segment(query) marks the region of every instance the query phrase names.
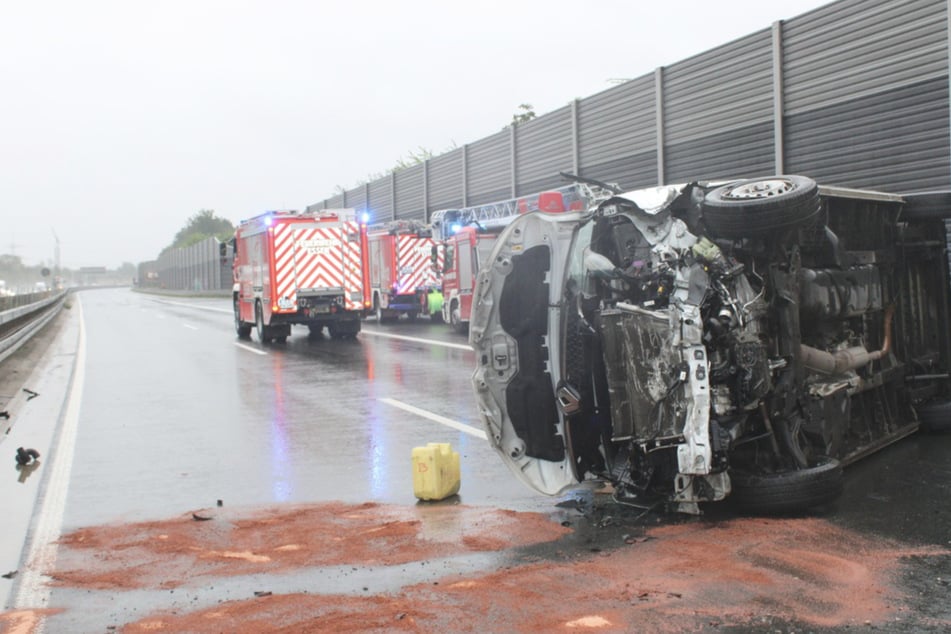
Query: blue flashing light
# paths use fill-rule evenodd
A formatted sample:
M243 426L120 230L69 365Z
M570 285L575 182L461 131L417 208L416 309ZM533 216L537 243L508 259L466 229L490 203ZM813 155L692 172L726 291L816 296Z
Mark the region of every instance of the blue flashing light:
M462 228L462 225L458 223L453 223L450 228L452 233L455 234L459 232Z
M367 224L370 218L370 217L369 213L365 212L363 212L361 216L361 219L364 224Z
M264 217L264 225L268 227L272 225L273 221L273 216L269 214Z

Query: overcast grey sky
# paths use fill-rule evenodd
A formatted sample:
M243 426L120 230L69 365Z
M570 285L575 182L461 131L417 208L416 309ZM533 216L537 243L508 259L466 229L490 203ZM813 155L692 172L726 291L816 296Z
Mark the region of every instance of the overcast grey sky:
M531 103L539 115L611 87L610 80L636 77L828 3L824 0L745 0L642 2L631 0L488 0L466 3L445 1L163 0L0 0L0 253L15 253L30 265L53 261L57 234L63 267L114 266L153 259L195 211L208 208L235 222L272 208L301 208L333 194L338 185L349 189L371 174L384 172L419 147L438 152L491 135L507 124L521 103Z

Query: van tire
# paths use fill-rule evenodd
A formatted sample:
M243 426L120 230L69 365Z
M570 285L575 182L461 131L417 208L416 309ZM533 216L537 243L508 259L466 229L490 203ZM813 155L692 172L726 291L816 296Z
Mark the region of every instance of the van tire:
M702 216L707 229L714 237L731 238L754 237L798 228L813 220L818 214L820 207L818 185L810 178L793 175L775 176L737 181L710 191L706 194L702 207Z
M837 459L822 456L816 459L809 468L764 474L749 473L735 468L730 471L732 486L732 492L729 498L732 505L741 511L766 514L799 512L831 503L839 497L843 490L843 468Z

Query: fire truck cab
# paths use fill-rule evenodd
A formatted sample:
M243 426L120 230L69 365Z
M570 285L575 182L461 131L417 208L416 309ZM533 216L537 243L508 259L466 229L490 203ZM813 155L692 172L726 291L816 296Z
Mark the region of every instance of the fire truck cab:
M325 326L333 338L355 336L360 330L362 316L369 303L369 285L363 256L367 247L366 225L357 221L355 210L350 209L268 212L242 222L236 230L234 241L234 277L233 302L236 333L241 338L248 338L254 328L260 343L285 342L293 324L306 325L312 335L320 335Z

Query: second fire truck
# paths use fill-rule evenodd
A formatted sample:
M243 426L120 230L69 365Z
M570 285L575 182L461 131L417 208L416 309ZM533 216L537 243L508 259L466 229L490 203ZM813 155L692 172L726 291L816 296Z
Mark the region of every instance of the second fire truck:
M293 324L307 325L312 334L321 334L325 326L333 338L356 336L361 327L361 318L370 301L369 284L363 255L367 250L367 232L365 223L359 222L353 209L269 212L244 221L236 229L234 241L234 280L233 301L236 332L240 338L248 338L254 328L261 343L286 341Z
M404 312L411 321L419 315L429 315L433 320L441 318L442 297L438 283L438 261L435 265L432 260L434 242L431 230L413 221L402 220L371 227L368 231L367 267L370 284L371 309L379 322L397 317Z

